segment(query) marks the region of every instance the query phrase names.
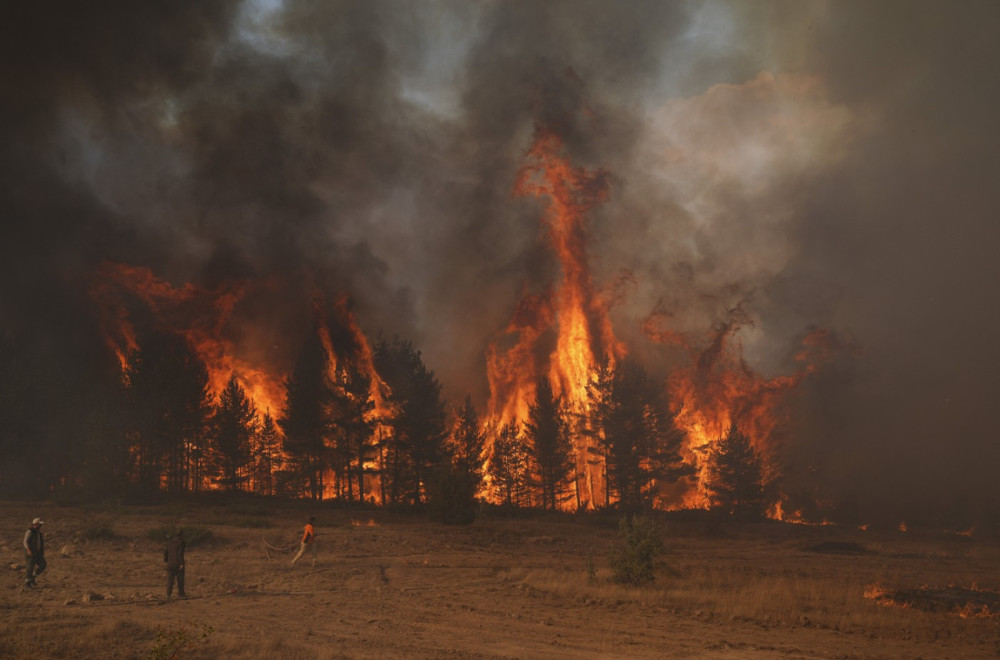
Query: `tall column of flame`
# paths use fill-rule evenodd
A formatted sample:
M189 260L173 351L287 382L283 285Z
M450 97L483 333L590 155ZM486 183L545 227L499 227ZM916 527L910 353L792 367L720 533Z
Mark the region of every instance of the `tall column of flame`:
M314 303L314 311L319 323L318 333L329 358L327 369L331 382L337 383L340 371L344 370L349 362L370 381L369 394L374 405L366 420L373 423L376 437L383 438L391 431L387 421L392 417L393 411L388 401L390 390L389 386L379 374L375 366L373 349L366 336L361 330L354 312L350 309L348 296L342 295L337 298L334 306L338 322L346 329L351 338L353 345L349 355L340 355L333 344L329 327L320 312L323 306L318 296ZM377 499L381 491L366 479L366 492ZM376 470L380 469L379 458L375 457L365 465ZM326 483L333 484L332 479L327 479Z
M548 377L555 394L572 413L586 414L589 405L587 386L599 363L620 360L626 350L616 338L607 315L607 305L594 289L587 260L585 218L587 212L608 198L607 172L574 167L561 155L563 143L553 132L539 127L515 183L513 195L545 198L548 202L543 219L547 243L561 266L562 279L545 293L524 297L505 334L517 336L513 347L504 350L494 341L487 356L491 391L490 416L495 423L524 422L535 394L535 385L540 377ZM581 480L582 498L591 503L602 501L604 487L599 469L589 463L585 436L576 429L573 438L578 470L587 477ZM555 349L547 356L537 357L537 347L541 337L550 330L555 330Z

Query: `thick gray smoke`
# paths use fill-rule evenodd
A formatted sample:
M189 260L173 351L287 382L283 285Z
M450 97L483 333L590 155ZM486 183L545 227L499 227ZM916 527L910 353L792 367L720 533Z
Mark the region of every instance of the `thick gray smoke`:
M541 241L541 202L509 194L536 125L558 132L574 165L609 170L612 198L589 218L591 263L597 283L629 282L614 313L615 331L651 371L664 376L677 355L642 332L643 321L655 312L686 337L704 336L738 304L755 322L738 333L750 365L769 376L791 371L798 340L811 328L828 329L839 343L832 359L801 386L784 459L793 487L837 516L883 521L936 520L958 526L988 519L1000 508L991 473L1000 463L1000 443L986 413L997 388L996 259L1000 135L994 118L998 105L997 3L883 2L330 2L287 0L152 2L18 3L0 24L0 145L0 328L95 356L104 348L87 284L103 261L147 267L171 284L215 287L236 279L256 283L233 311L233 342L289 363L317 298L348 294L364 330L411 338L454 400L469 392L486 403L485 348L508 321L519 297L558 278L558 266Z

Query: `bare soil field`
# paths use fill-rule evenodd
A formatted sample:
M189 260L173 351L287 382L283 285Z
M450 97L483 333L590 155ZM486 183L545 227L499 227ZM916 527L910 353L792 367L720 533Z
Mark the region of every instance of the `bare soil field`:
M662 521L666 551L657 563L655 583L629 588L612 582L607 551L619 538L613 518L561 516L481 519L466 527L451 527L381 510L352 510L328 506L242 504L81 507L0 502L0 551L6 576L0 589L0 658L995 658L1000 656L1000 622L995 604L1000 586L1000 545L997 540L954 535L776 524L737 525L673 520ZM166 599L162 532L176 526L207 536L187 549L187 599ZM21 538L35 515L44 518L48 566L36 589L24 589ZM318 560L313 566L308 555L291 567L292 549L309 515L317 517Z

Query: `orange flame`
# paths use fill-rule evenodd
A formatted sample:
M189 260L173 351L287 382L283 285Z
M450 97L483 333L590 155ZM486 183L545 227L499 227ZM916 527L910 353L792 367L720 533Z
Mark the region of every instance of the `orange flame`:
M390 389L388 385L376 370L374 359L374 352L366 336L361 330L356 317L350 307L348 295L339 296L334 305L338 322L350 336L353 349L346 355L341 355L334 346L329 327L319 310L323 307L317 294L314 313L317 319L319 336L328 356L327 372L331 382L337 382L339 374L350 364L369 380L369 394L374 405L366 416L367 421L374 423L376 436L383 439L391 430L385 420L389 419L393 412L388 400ZM373 498L377 503L380 499L380 490L377 486L375 475L381 467L378 456L365 461L366 470L370 468L372 472L365 476L366 498ZM326 479L327 491L324 496L332 495L335 487L333 479Z
M548 201L543 220L548 245L561 267L561 280L549 290L539 294L524 296L503 336L492 343L487 354L488 377L490 386L489 417L495 425L526 421L539 378L548 378L554 393L571 413L585 414L589 406L587 387L599 363L619 361L625 354L625 346L615 337L608 315L609 303L593 286L587 261L585 219L587 212L608 198L607 172L572 167L562 153L562 142L555 134L542 127L536 127L535 139L526 156L526 163L519 172L512 192L514 196L545 197ZM587 462L586 434L575 431L572 435L578 471L584 477L578 484L578 501L596 502L604 500L601 472ZM542 340L554 332L555 348L547 354L539 350ZM501 346L504 340L511 344L506 349Z
M777 470L773 462L776 445L775 430L786 421L787 415L783 408L788 392L797 386L805 375L814 371L818 362L827 355L830 339L828 333L821 330L811 331L802 341L802 348L794 358L803 366L795 374L767 379L755 372L745 361L737 334L740 328L751 323L750 317L739 306L729 311L729 318L716 326L706 346L698 348L679 334L663 328L663 315L648 318L644 324L645 334L655 341L677 345L688 350L691 360L690 365L672 372L667 385L671 400L677 408L676 424L687 434L683 451L686 458L698 471L697 485L682 494L680 508L707 508L710 502L704 485L708 461L704 460L733 423L746 434L765 462L766 477L774 477ZM771 518L796 522L802 518L799 512L788 515L779 500L768 514Z
M350 335L353 345L352 355L346 356L362 374L370 380L370 394L375 406L370 416L372 420L385 416L389 411L387 402L388 386L376 370L373 350L366 336L361 330L354 312L350 309L348 296L340 295L334 305L338 320ZM333 345L329 327L324 321L321 314L317 312L318 326L318 333L329 358L328 373L332 381L336 381L338 373L343 369L345 357L340 355ZM321 307L320 301L316 300L316 306Z
M233 373L260 410L269 410L277 416L283 408L283 390L280 377L237 356L241 349L223 335L236 305L248 291L249 283L241 280L231 281L211 291L188 283L178 288L157 277L148 268L106 262L99 268L90 290L92 298L102 307L106 341L118 358L123 370L127 367L128 353L138 348L135 329L130 314L129 297L136 299L152 313L158 322L184 335L207 367L211 395L217 396Z
M124 373L127 368L128 354L139 347L133 314L140 309L159 326L178 333L185 337L208 371L210 395L217 397L233 374L261 412L269 411L274 418L280 417L285 407L284 372L275 364L254 364L240 355L260 355L251 346L239 345L227 337L228 326L237 305L251 288L251 283L242 280L230 281L214 289L203 288L188 283L177 287L156 276L147 268L105 262L99 269L90 288L90 296L101 307L105 340L118 359ZM336 382L338 373L350 363L370 380L370 395L375 405L368 418L379 426L375 433L384 434L380 421L389 415L388 386L376 371L373 350L349 305L347 296L340 296L334 304L333 322L349 339L350 349L337 353L323 311L322 298L317 294L314 305L317 333L329 356L328 374ZM369 486L368 493L374 495L379 489ZM245 333L228 332L232 335L246 337Z

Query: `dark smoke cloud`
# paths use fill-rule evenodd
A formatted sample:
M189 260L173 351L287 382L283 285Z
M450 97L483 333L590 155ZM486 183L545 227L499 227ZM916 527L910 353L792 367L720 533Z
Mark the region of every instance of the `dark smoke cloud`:
M999 500L990 493L1000 455L989 412L998 381L995 336L1000 326L1000 314L990 300L998 272L993 252L1000 230L993 218L999 200L995 183L1000 173L1000 134L992 118L1000 100L1000 83L989 65L1000 53L990 28L1000 17L1000 9L994 3L969 3L954 7L927 2L843 6L817 29L817 46L805 65L822 71L833 96L845 104L877 112L877 127L838 167L809 190L801 209L801 257L784 273L788 278L816 282L823 290L840 289L840 302L825 313L830 320L852 330L862 344L857 378L846 386L835 381L817 389L813 395L831 400L826 419L839 418L812 431L824 457L841 463L830 477L858 501L877 500L898 517L927 515L950 516L958 524L995 519ZM862 468L848 475L853 455Z
M412 338L453 398L486 396L484 350L510 318L523 292L539 292L559 274L541 239L542 201L511 197L511 186L537 125L558 130L575 165L609 170L612 198L590 217L592 266L598 283L626 282L614 318L618 335L658 375L680 356L646 338L641 323L653 312L665 313L676 332L705 333L738 305L754 318L739 332L750 364L768 376L789 371L796 343L810 327L826 328L841 342L837 358L803 384L785 459L788 471L811 475L801 487L847 518L982 520L999 508L991 477L1000 455L988 411L997 386L995 262L998 163L996 5L988 2L729 3L603 2L244 2L19 3L0 22L0 191L0 326L49 344L103 347L86 283L104 260L147 267L176 286L189 282L211 289L237 278L257 282L233 313L255 355L277 351L286 362L309 325L311 301L347 293L365 330Z

